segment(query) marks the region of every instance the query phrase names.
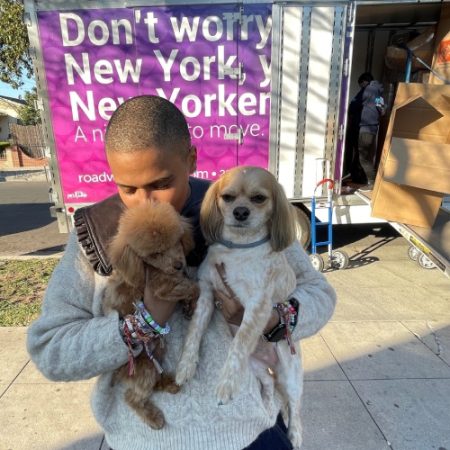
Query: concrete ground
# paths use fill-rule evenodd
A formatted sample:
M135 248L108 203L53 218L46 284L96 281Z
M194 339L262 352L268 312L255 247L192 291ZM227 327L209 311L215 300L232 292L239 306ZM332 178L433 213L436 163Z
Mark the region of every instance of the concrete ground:
M354 226L335 228L336 243L346 249L351 257L350 269L325 273L337 291L339 301L333 318L319 334L302 342L305 367L305 381L303 414L304 428L304 450L385 450L450 450L450 282L440 271L422 269L407 258L407 243L387 226L370 228ZM107 445L89 410L89 395L94 382L60 383L49 382L40 375L30 361L25 349L26 328L2 328L0 332L0 449L23 450L65 449L106 450Z

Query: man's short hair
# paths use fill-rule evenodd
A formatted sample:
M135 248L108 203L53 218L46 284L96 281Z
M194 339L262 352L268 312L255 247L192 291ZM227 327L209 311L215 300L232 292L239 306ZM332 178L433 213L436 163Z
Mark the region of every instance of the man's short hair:
M358 84L360 84L365 81L369 83L374 80L374 78L371 73L367 72L366 72L362 74L361 74L358 79Z
M119 106L112 116L107 126L105 138L105 148L107 152L129 152L151 148L168 149L186 147L186 153L190 146L190 134L185 117L177 107L169 101L161 97L149 95L143 95L129 99Z

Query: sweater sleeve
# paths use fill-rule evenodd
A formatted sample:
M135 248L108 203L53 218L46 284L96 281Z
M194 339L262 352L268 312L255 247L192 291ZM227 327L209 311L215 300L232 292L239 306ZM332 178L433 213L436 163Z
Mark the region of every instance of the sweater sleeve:
M297 324L292 334L293 339L297 341L315 334L326 324L333 314L336 302L336 295L334 290L322 273L319 272L314 269L306 253L297 241L286 250L286 256L296 275L297 281L297 285L292 295L300 303L298 320Z
M126 363L128 357L127 348L122 339L119 329L117 312L113 312L107 316L94 316L93 311L95 288L95 279L94 272L78 244L75 233L71 233L64 255L52 274L44 298L41 315L28 329L27 344L28 351L33 361L42 373L48 378L55 381L71 381L91 378L115 369Z

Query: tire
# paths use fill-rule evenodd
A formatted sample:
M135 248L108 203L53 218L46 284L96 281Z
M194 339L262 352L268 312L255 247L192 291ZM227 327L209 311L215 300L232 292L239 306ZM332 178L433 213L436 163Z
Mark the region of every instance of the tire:
M349 256L343 251L335 251L333 252L332 253L332 258L331 265L333 268L340 269L345 269L348 267L349 263Z
M315 270L319 271L317 272L322 272L324 268L324 261L322 257L318 254L312 254L308 257L310 257L310 260Z
M420 252L416 247L412 246L411 245L408 249L408 257L413 261L417 261L417 260L419 256Z
M308 216L302 209L298 207L293 205L295 213L296 225L296 229L297 239L305 250L309 247L311 239L311 224L310 220Z
M417 264L418 262L419 266L425 269L434 269L437 267L436 266L425 254L421 253L420 254L417 259Z

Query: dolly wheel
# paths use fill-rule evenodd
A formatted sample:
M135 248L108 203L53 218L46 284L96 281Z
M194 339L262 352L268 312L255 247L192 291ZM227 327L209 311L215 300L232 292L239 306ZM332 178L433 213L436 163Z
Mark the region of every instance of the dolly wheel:
M310 257L310 260L315 270L322 272L324 268L324 261L322 257L318 254L312 254L308 257Z
M417 261L420 266L421 267L425 269L432 269L436 268L436 266L425 254L421 253L420 254L417 259Z
M331 265L333 268L340 269L345 269L348 267L349 263L349 256L343 251L334 251L336 252L332 252L332 256Z
M420 251L415 247L414 246L410 246L408 249L408 256L411 260L416 261L417 261Z

